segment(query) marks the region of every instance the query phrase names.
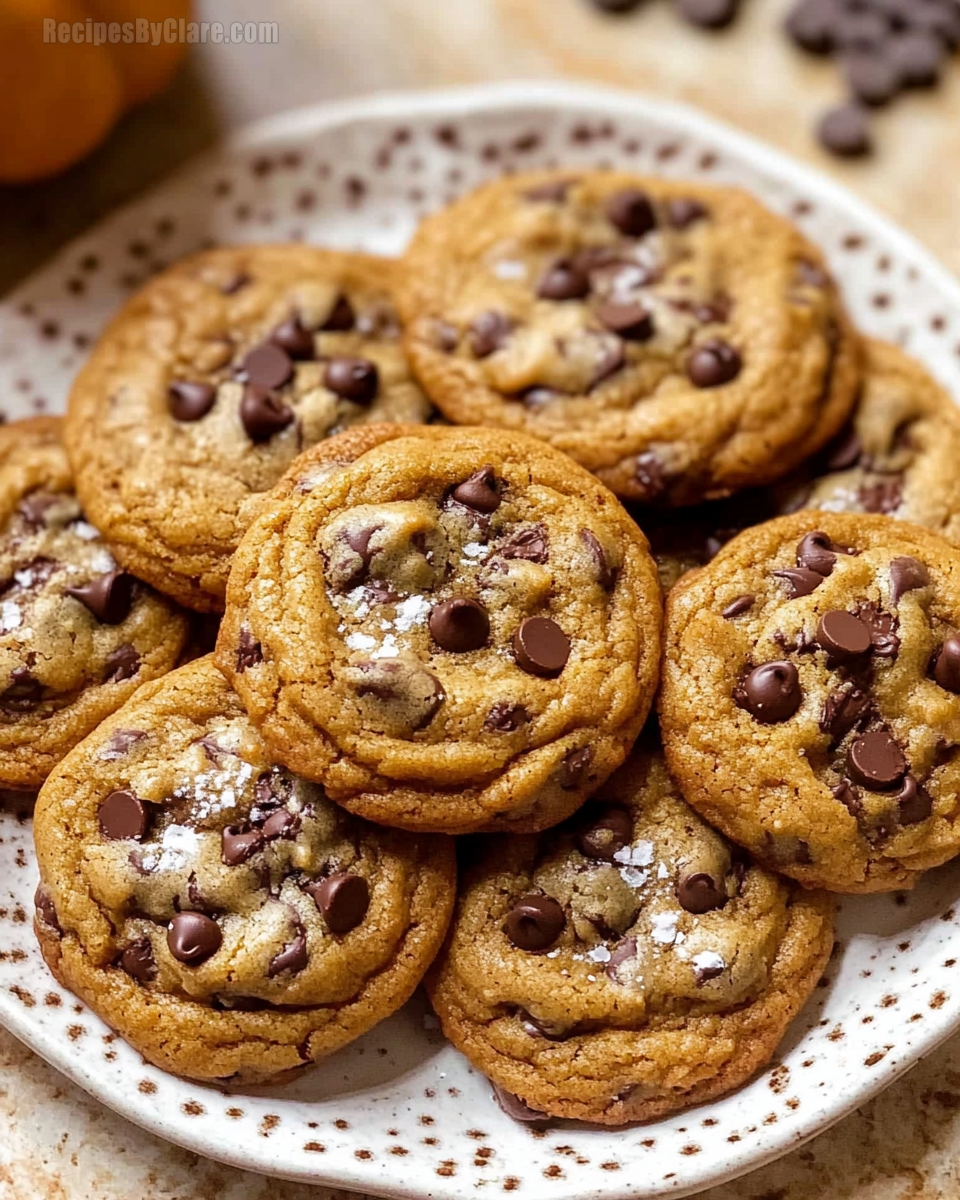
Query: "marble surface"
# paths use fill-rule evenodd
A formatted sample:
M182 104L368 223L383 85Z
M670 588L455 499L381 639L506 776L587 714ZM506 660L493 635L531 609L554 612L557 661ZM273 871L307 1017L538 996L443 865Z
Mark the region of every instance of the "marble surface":
M820 166L893 216L929 244L954 271L960 269L960 174L939 167L960 162L960 62L939 93L911 97L876 119L878 155L866 164L835 163L820 152L810 136L811 120L841 92L833 67L794 55L776 30L787 0L745 0L745 19L730 33L714 38L686 28L671 14L667 0L650 0L637 15L617 22L600 20L583 0L377 0L361 5L354 0L273 0L268 15L280 24L279 46L198 47L170 92L127 118L104 148L57 181L19 189L0 189L0 293L45 259L58 245L231 127L284 108L377 89L448 84L486 79L566 75L600 80L692 102ZM0 1200L341 1200L345 1192L276 1182L204 1161L141 1132L96 1103L0 1029ZM888 1091L805 1148L737 1182L703 1193L704 1200L951 1200L960 1196L960 1040L959 1035ZM265 19L265 9L251 0L200 0L198 17L210 20Z

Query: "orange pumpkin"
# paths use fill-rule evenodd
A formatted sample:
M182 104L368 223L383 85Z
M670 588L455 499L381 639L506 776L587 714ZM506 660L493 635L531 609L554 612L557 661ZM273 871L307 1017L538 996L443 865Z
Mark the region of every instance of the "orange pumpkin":
M0 122L0 182L23 182L54 175L87 154L103 140L126 109L152 96L166 85L187 49L182 43L121 41L96 45L86 40L92 28L87 21L123 24L141 19L158 22L189 17L189 0L0 0L0 73L7 101ZM43 38L65 23L83 25L84 41Z

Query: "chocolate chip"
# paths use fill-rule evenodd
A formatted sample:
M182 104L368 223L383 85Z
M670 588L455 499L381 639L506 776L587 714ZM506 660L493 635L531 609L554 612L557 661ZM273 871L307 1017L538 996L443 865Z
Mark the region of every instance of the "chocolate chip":
M487 311L477 316L469 325L468 336L472 352L478 358L486 358L503 347L512 329L512 323L504 314L494 311Z
M785 24L786 31L797 45L811 53L828 55L834 47L837 12L836 0L800 0L791 10L787 17Z
M553 180L543 183L525 191L523 195L526 200L533 202L546 202L561 203L565 201L572 186L578 181L574 178L567 178L558 180ZM628 0L629 3L637 3L639 0Z
M141 659L139 653L132 644L126 643L119 647L108 656L105 667L105 682L121 682L136 676L141 666Z
M780 723L792 717L802 703L803 695L796 666L787 661L775 661L763 664L751 670L741 684L734 690L733 697L736 704L745 709L757 720L766 724Z
M263 835L259 829L246 829L236 826L229 826L223 829L221 837L221 858L224 865L232 867L242 864L260 849L263 842Z
M236 671L241 674L261 663L263 659L261 643L255 639L251 631L247 628L241 628L239 635L236 662Z
M101 761L117 761L123 758L136 746L147 739L149 735L142 731L120 729L112 733L98 756Z
M824 576L818 572L804 567L777 570L773 572L774 576L783 579L787 587L788 598L796 598L805 596L810 594L823 582Z
M580 540L584 545L594 565L598 582L604 590L611 591L615 585L618 575L618 570L609 563L605 550L596 535L589 529L581 528L579 532Z
M693 349L687 359L687 373L692 383L698 388L707 389L725 385L735 379L742 369L742 360L738 351L724 341L717 339L705 343Z
M500 545L498 552L500 557L510 560L520 559L540 564L547 563L549 556L549 548L546 530L542 523L537 525L519 529Z
M10 676L11 684L0 696L0 709L12 714L26 713L32 711L41 703L43 695L43 685L33 677L27 668L21 667L13 670Z
M293 840L299 832L301 827L301 819L299 815L291 812L285 808L280 808L267 817L262 826L263 840L268 841L279 839Z
M845 778L831 789L832 796L845 806L852 816L857 817L863 812L863 806L859 793L849 780Z
M337 299L328 317L321 327L322 331L337 332L346 332L354 329L356 322L355 310L347 297L341 294Z
M59 922L54 903L48 888L41 882L35 891L34 902L37 913L41 921L49 928L55 930L59 935L63 932Z
M375 398L379 389L379 372L376 364L366 358L348 357L335 357L330 360L325 370L324 381L327 388L342 398L363 406L369 405Z
M699 915L722 907L726 904L728 897L720 882L707 872L695 872L682 875L676 889L677 899L683 909L690 913Z
M512 704L505 702L497 702L490 709L484 723L484 729L488 732L508 733L513 732L529 722L530 718L526 708L521 704Z
M98 820L100 831L104 838L112 840L141 840L146 831L147 816L143 801L130 791L121 790L112 792L101 804L98 813Z
M314 358L314 339L312 333L302 326L297 316L293 316L276 328L270 336L271 342L278 346L293 360L308 360Z
M902 786L897 799L899 807L899 823L903 826L917 824L929 818L933 809L933 802L929 794L918 782L912 774L907 774L904 778Z
M869 630L873 652L878 658L895 658L900 648L900 640L896 632L898 621L893 615L881 612L875 603L868 601L858 604L857 615Z
M907 765L899 746L887 731L875 730L861 735L852 745L847 756L848 775L857 783L871 790L886 791L896 786L907 770Z
M894 559L890 565L890 577L891 581L890 594L891 603L897 604L904 594L927 586L930 581L929 572L926 566L918 560L910 556L902 556Z
M514 634L513 643L517 664L528 673L547 678L554 678L562 672L568 660L570 651L570 639L552 619L537 617L525 619Z
M596 311L597 318L605 328L626 340L643 342L649 340L654 335L654 325L652 313L642 304L638 303L610 301L600 305Z
M829 472L847 470L858 464L863 454L863 448L862 443L854 427L850 427L834 441L825 453L823 463L824 469Z
M591 391L622 369L626 361L625 353L622 341L618 340L601 341L597 339L599 343L598 350L598 361L588 382L587 391Z
M134 577L125 573L114 571L100 576L84 586L66 588L64 593L81 602L95 618L103 624L114 625L122 623L130 613L133 601Z
M702 986L713 979L722 975L726 969L725 965L694 965L694 975L695 981L698 986Z
M594 754L593 748L588 746L569 751L562 761L560 772L560 786L562 790L572 791L581 787L593 760Z
M949 636L943 643L937 654L933 670L933 677L939 686L954 694L960 694L960 639L956 636Z
M498 482L494 468L490 465L486 465L455 487L451 493L452 499L463 506L483 514L490 514L497 510L501 503L501 496L498 487Z
M405 721L413 731L427 727L445 700L445 692L439 680L419 665L414 666L401 660L382 659L357 662L352 666L353 683L358 697L371 697L388 705L395 705L407 714Z
M889 25L881 13L862 8L855 8L851 5L848 9L841 8L837 15L835 30L835 42L840 49L879 50L889 31Z
M591 286L589 276L571 260L563 258L556 261L549 267L538 284L537 293L539 298L559 302L582 299L589 294Z
M845 661L866 653L871 649L872 642L869 629L858 617L843 610L831 610L823 614L818 624L817 639L818 645L837 661Z
M293 940L284 946L281 950L271 961L268 967L268 977L272 978L284 972L297 973L303 970L307 965L309 958L307 946L306 932L297 919L297 932Z
M206 961L218 951L222 943L222 934L219 926L213 919L199 912L185 911L175 915L168 925L167 944L171 954L177 961L190 966L197 966Z
M308 886L307 890L312 896L330 931L336 934L345 934L360 925L367 913L370 900L369 884L363 876L348 872L339 872Z
M896 95L900 87L900 74L898 68L886 56L872 48L845 55L842 64L843 74L851 93L862 102L873 107L884 106Z
M698 221L705 219L708 215L708 210L700 201L689 198L675 198L668 201L666 205L666 213L668 222L673 229L684 230Z
M633 238L642 237L656 227L657 221L653 205L646 193L636 189L625 189L610 196L605 205L605 213L608 219L623 235Z
M635 480L644 491L643 500L650 503L662 497L667 492L667 474L665 465L658 455L652 451L643 451L635 461L634 474Z
M751 608L755 602L755 596L752 594L743 594L732 601L724 608L721 614L723 618L728 620L733 619L747 611Z
M633 820L631 814L623 807L612 805L588 813L589 823L579 829L576 836L579 849L585 857L610 862L614 861L615 854L631 843L633 836Z
M35 491L22 498L17 506L17 510L24 519L35 528L43 528L46 523L46 515L50 508L57 503L58 497L49 493Z
M733 23L739 11L739 0L676 0L676 9L690 24L707 29L722 29Z
M455 653L467 652L481 648L489 638L490 626L488 614L482 605L471 599L455 597L432 608L428 622L431 635L440 648Z
M872 711L872 701L865 691L856 687L850 687L843 690L832 692L826 697L818 725L822 732L829 734L833 743L837 744Z
M614 982L620 983L619 970L624 963L636 958L637 942L636 937L625 937L618 944L611 953L611 956L606 965L605 970L606 975Z
M854 103L833 108L825 113L817 125L817 136L823 147L831 153L839 157L860 157L869 154L872 149L872 144L867 117L863 109Z
M502 1111L512 1119L524 1123L541 1123L550 1119L546 1114L529 1106L517 1096L503 1088L499 1084L493 1083L494 1097ZM625 0L602 0L605 8L608 3L616 3L623 4ZM608 11L625 11L625 9L611 9ZM631 4L635 4L635 0L630 0Z
M824 577L828 577L834 569L838 551L831 538L822 531L812 531L803 537L797 547L797 565L815 572Z
M209 413L216 400L217 389L209 383L183 380L177 380L169 385L167 395L169 411L173 418L182 422L191 422L199 420Z
M157 968L153 955L151 943L147 938L142 938L125 948L120 957L120 966L131 977L142 983L149 983L157 977Z
M259 388L269 390L281 388L292 378L294 370L290 357L280 345L268 340L250 350L243 359L241 368L245 375L246 382Z
M260 444L270 440L273 436L289 426L294 420L294 412L280 397L277 393L257 384L251 383L244 387L239 412L241 422L250 440L256 444Z
M553 945L565 928L566 921L563 909L552 897L538 894L529 894L522 897L513 907L507 917L505 931L512 944L518 949L533 953L545 951Z
M886 43L886 52L898 73L901 84L905 87L930 87L937 83L946 50L942 40L933 33L918 30L913 30L892 36Z
M252 277L245 272L238 271L221 285L219 290L224 295L231 295L236 293L252 281Z

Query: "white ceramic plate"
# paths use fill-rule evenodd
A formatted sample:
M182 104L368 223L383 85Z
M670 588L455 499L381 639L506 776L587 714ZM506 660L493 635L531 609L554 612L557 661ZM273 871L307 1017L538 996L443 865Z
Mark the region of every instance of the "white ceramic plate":
M88 1092L151 1131L199 1153L252 1170L387 1195L449 1198L517 1192L527 1200L680 1196L736 1176L796 1147L877 1093L960 1026L960 865L934 872L913 892L843 902L837 953L824 981L790 1031L774 1064L733 1096L653 1125L610 1131L562 1123L546 1130L515 1125L494 1104L489 1085L440 1037L419 1001L291 1086L235 1094L174 1079L152 1068L55 983L41 960L30 929L36 875L28 817L0 811L0 1021ZM256 126L103 223L0 304L0 405L10 417L60 409L90 340L129 292L163 264L212 241L304 239L311 242L397 253L423 213L502 170L552 164L615 165L702 180L741 184L796 221L827 250L857 320L869 333L897 340L916 354L960 397L960 286L915 243L836 185L776 153L685 109L618 93L561 85L510 85L422 95L399 95L296 112Z

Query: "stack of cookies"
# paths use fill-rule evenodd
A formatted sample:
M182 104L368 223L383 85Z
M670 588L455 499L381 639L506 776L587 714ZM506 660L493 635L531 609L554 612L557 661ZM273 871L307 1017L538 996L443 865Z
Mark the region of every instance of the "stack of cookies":
M401 262L284 245L208 250L159 275L115 318L76 380L66 421L27 421L0 431L0 787L39 790L34 826L40 873L35 929L52 972L153 1063L188 1078L243 1084L282 1080L349 1042L399 1008L423 979L446 1036L493 1081L501 1106L520 1120L566 1117L613 1125L654 1118L730 1091L766 1062L824 970L833 942L833 893L901 889L960 851L960 415L924 370L892 347L864 342L852 327L820 252L745 193L605 172L551 172L495 181L425 221Z

